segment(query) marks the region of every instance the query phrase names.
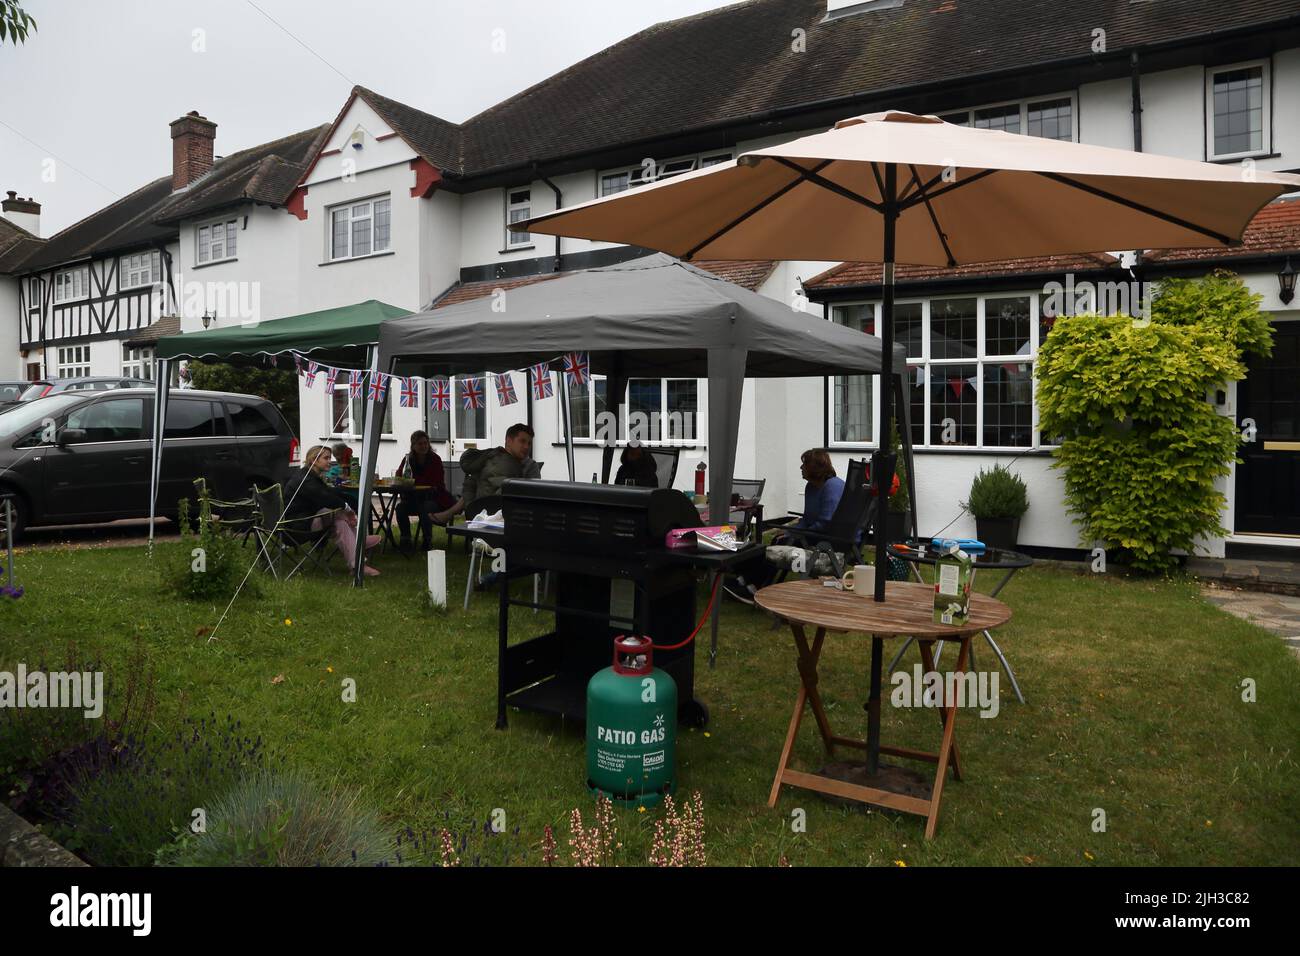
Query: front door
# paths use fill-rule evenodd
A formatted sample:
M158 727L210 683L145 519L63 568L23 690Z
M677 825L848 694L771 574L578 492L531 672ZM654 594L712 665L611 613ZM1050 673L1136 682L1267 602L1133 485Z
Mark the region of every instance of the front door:
M1242 445L1239 454L1243 462L1236 468L1234 532L1238 533L1300 536L1300 320L1273 324L1273 353L1269 358L1250 357L1246 379L1238 383L1239 425L1244 429L1252 419L1256 430L1253 441Z

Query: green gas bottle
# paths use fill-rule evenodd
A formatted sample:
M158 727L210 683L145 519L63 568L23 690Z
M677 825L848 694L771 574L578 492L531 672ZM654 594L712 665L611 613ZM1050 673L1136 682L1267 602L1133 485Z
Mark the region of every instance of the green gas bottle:
M623 803L655 807L674 788L677 688L672 676L653 667L653 644L648 637L621 635L614 639L613 665L592 676L587 689L586 732L588 789Z

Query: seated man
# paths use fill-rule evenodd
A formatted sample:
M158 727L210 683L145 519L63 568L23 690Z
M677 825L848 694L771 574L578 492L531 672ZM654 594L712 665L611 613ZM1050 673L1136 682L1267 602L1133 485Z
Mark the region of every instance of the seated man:
M445 485L445 475L441 458L432 448L428 434L420 429L411 435L410 450L399 465L396 475L414 479L416 486L424 486L421 490L402 492L395 513L400 532L400 548L405 551L411 547L410 516L417 515L424 538L424 550L431 550L434 514L451 508L455 502Z
M504 445L489 450L469 449L459 459L465 476L461 498L448 508L433 515L434 521L444 525L478 499L498 495L505 480L513 478L535 479L540 477L540 467L531 457L533 430L528 424L518 423L508 428Z
M326 519L332 523L334 537L350 569L354 569L357 517L347 501L335 488L328 486L323 479L332 464L332 452L328 446L317 445L308 450L302 468L291 476L284 489L285 517L289 519L303 519L318 514L311 524L312 531L324 530ZM369 550L380 543L380 535L370 535L366 539L365 548ZM363 570L366 575L377 577L379 570L366 565ZM299 522L299 528L307 522Z
M801 457L801 474L806 483L804 497L805 512L791 528L798 530L814 532L828 527L844 492L844 481L837 476L829 455L825 449L816 448L805 451ZM733 597L746 603L753 604L756 591L770 584L780 570L761 556L756 557L737 566L737 575L724 583L724 590ZM771 543L780 544L785 537L779 534Z

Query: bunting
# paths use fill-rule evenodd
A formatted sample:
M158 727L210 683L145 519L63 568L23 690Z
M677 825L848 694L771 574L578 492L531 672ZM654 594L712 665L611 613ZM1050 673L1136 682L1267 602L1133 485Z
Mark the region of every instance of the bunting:
M532 377L533 398L539 400L553 397L553 386L550 376L549 363L543 362L532 366L530 370Z
M480 377L466 377L460 383L462 406L465 410L475 410L483 407L484 397Z
M388 376L382 373L379 373L374 375L369 385L369 400L373 402L382 402L385 398L388 385Z
M418 407L418 381L415 376L401 377L400 407L406 407L413 408Z
M496 383L498 402L502 407L516 404L517 398L512 376L510 372L506 372L496 375Z
M451 405L451 389L449 379L436 379L429 382L430 406L434 411L445 412L450 411Z
M586 385L589 378L589 368L588 353L582 352L571 352L564 355L563 362L564 372L567 384L581 386Z
M363 381L362 374L360 371L354 370L349 372L349 394L351 398L361 398Z

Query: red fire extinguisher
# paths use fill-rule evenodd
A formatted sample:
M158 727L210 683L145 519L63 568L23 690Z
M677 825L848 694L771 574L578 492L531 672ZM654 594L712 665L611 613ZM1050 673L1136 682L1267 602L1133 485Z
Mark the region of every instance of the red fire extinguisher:
M702 497L705 493L705 481L706 465L702 460L697 466L695 470L695 494Z

